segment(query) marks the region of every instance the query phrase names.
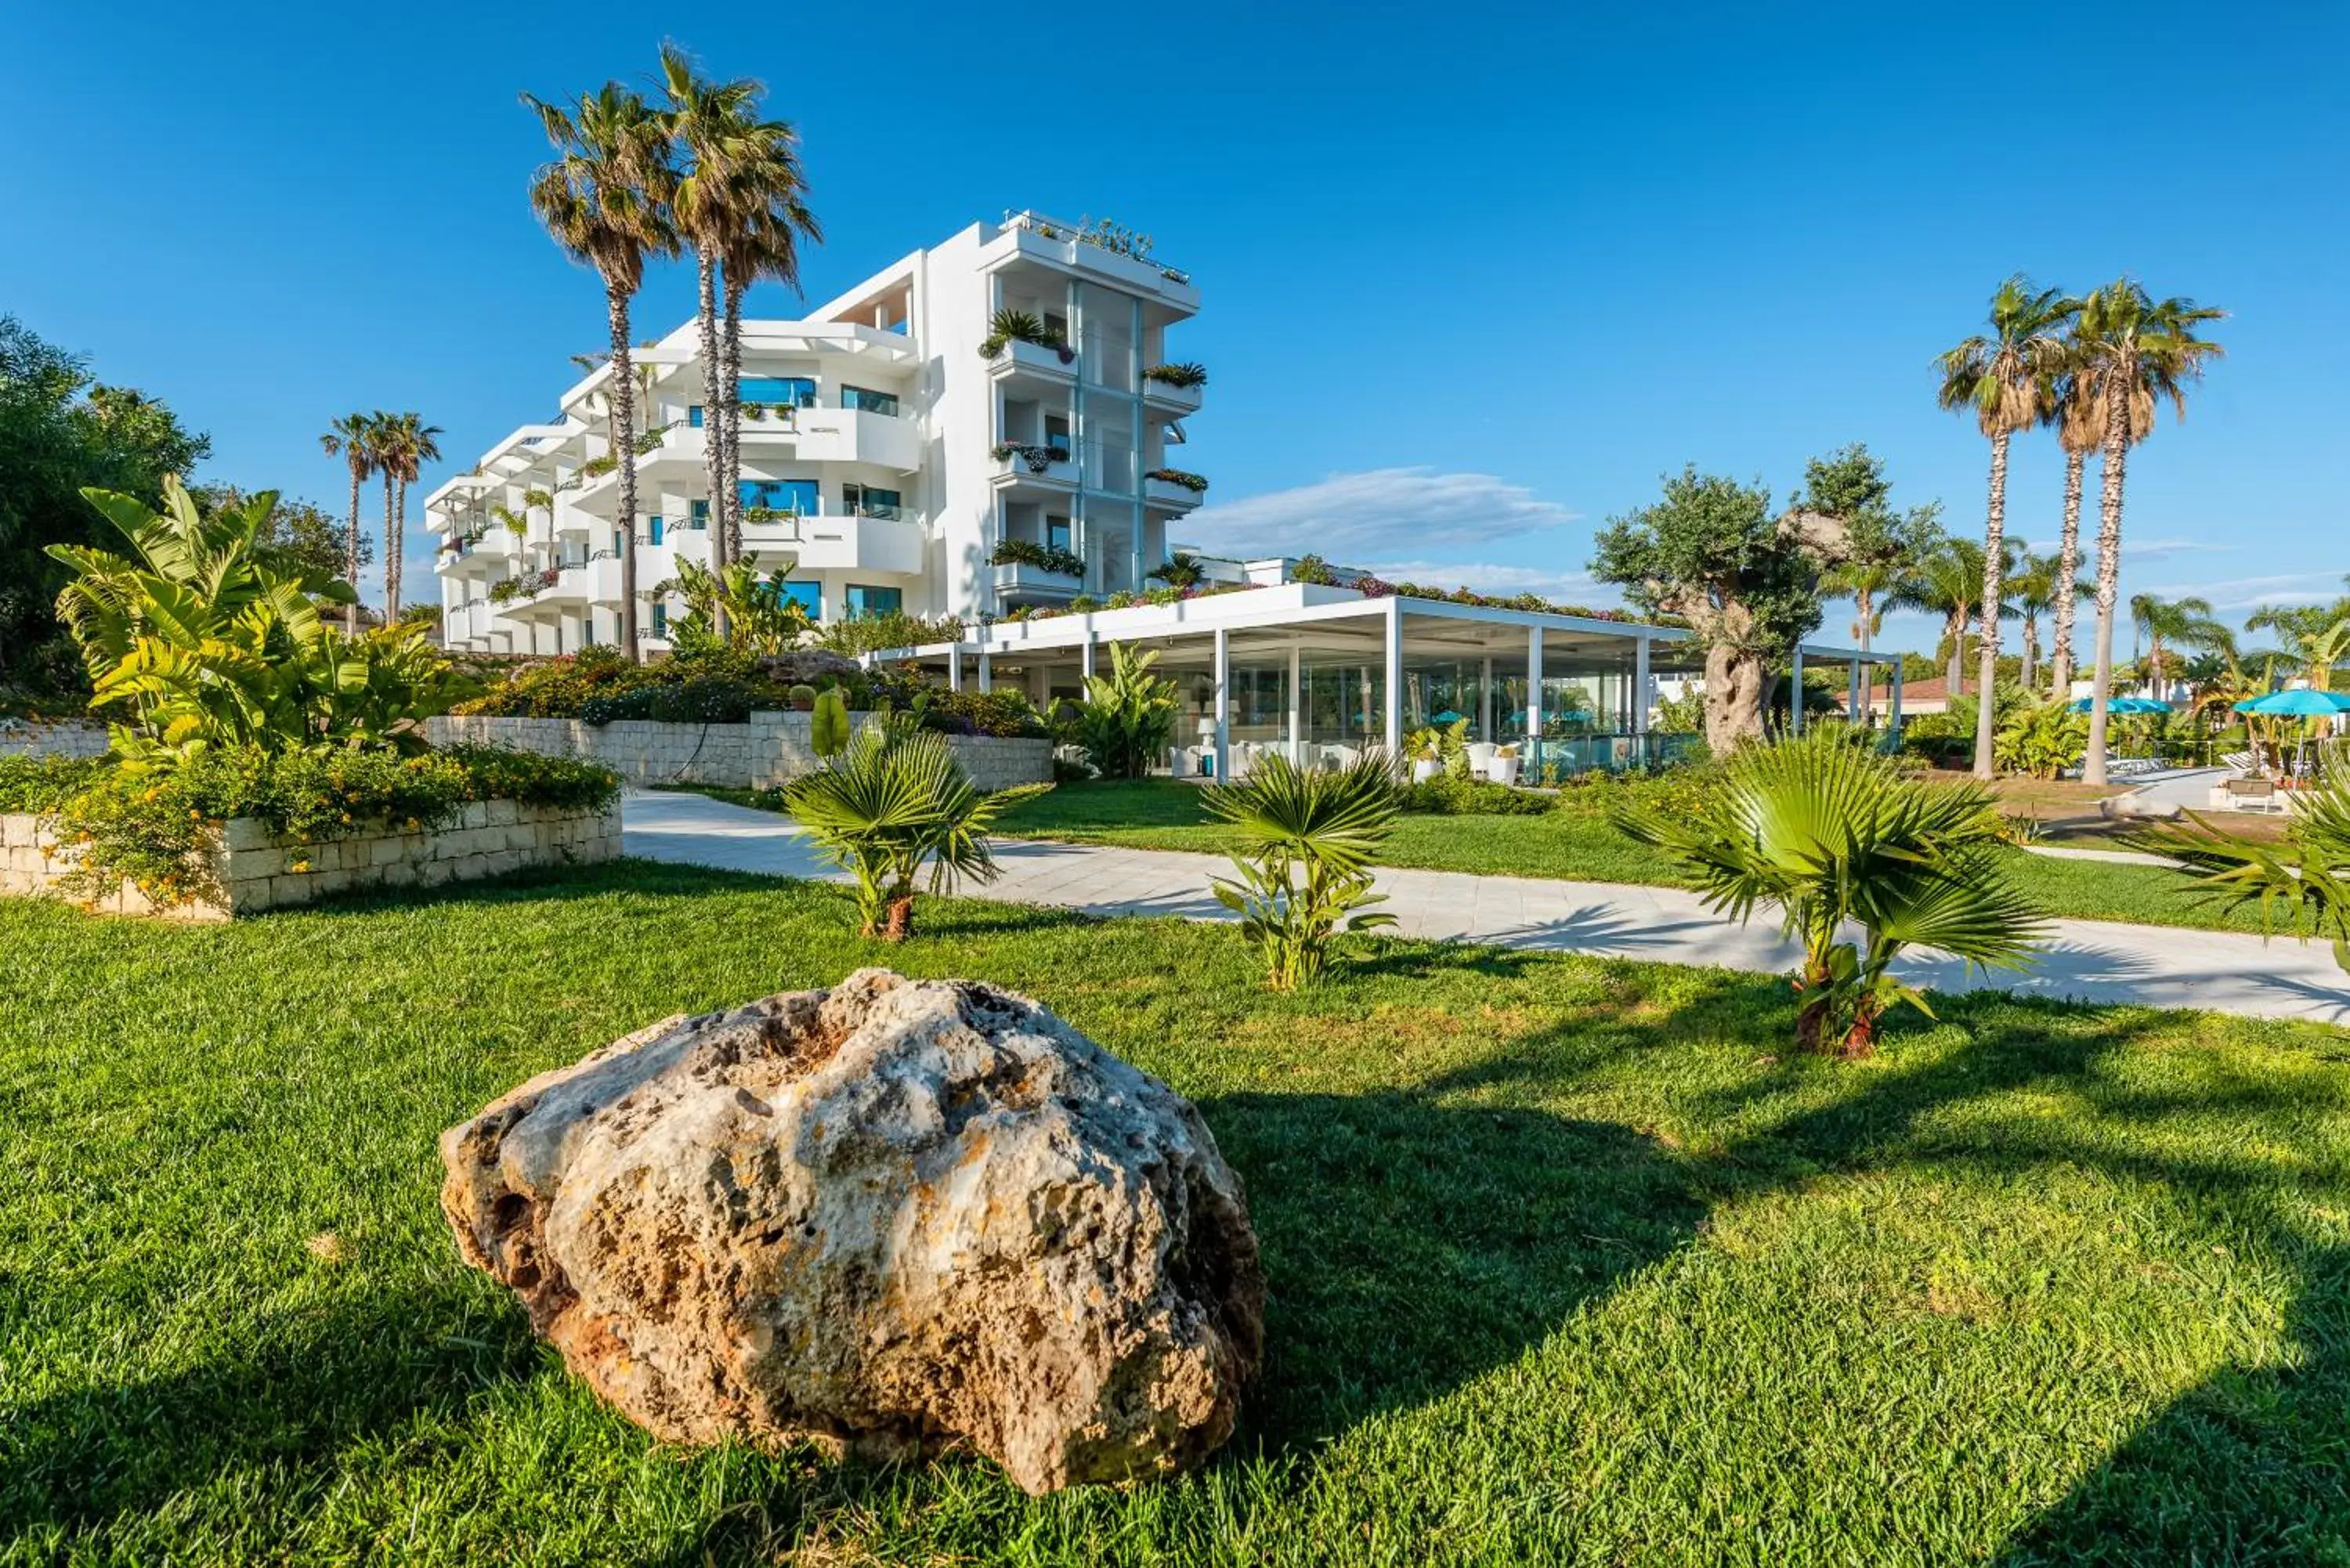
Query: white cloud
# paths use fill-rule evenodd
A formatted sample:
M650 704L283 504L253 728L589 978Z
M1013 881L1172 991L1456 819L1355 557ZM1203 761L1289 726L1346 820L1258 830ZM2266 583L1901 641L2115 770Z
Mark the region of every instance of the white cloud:
M1402 554L1477 545L1561 527L1577 517L1567 508L1490 474L1439 472L1424 466L1336 474L1318 483L1211 505L1192 514L1181 526L1184 535L1219 554L1247 557L1316 553L1338 564L1365 566Z
M2229 551L2239 547L2231 544L2179 537L2137 539L2124 535L2122 556L2125 567L2144 565L2178 556ZM2094 569L2096 549L2095 519L2085 517L2079 545L2085 572ZM2054 535L2046 538L2024 540L2024 547L2036 554L2054 554L2062 541Z
M2248 610L2266 605L2302 605L2330 602L2345 596L2345 575L2339 570L2245 577L2218 581L2204 580L2162 585L2145 590L2167 598L2194 596L2208 599L2218 611Z

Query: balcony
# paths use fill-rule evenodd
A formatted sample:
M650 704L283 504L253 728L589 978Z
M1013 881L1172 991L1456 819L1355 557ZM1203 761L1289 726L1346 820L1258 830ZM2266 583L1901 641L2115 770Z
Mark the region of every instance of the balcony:
M867 514L775 514L763 518L745 517L743 532L745 553L753 557L789 555L803 570L852 570L909 576L923 571L926 538L921 522L902 513L888 515Z
M1012 339L987 364L991 375L999 380L1041 380L1057 388L1066 387L1076 375L1076 358L1074 350L1058 349L1020 339Z
M991 456L995 465L990 479L999 487L1016 485L1038 486L1057 492L1075 489L1077 474L1073 456L1062 448L1024 443L1002 443L992 450Z
M1146 403L1152 410L1176 417L1182 417L1198 411L1203 404L1203 385L1180 386L1145 376L1142 382Z
M1082 577L1023 563L1005 563L992 567L993 586L998 596L1006 600L1041 600L1066 601L1083 591Z
M1146 475L1143 481L1143 497L1147 505L1165 511L1189 513L1201 504L1204 498L1204 485L1198 488L1167 478Z
M1004 225L1009 238L1008 254L1028 257L1103 277L1121 287L1158 297L1165 306L1188 315L1199 309L1199 295L1188 274L1158 262L1149 254L1147 242L1139 245L1107 224L1074 224L1030 212L1005 214ZM992 256L1001 240L990 245Z

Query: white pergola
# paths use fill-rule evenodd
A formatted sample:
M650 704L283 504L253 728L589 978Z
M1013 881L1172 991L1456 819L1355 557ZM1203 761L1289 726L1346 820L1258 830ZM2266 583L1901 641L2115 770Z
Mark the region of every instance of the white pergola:
M1368 597L1348 589L1294 583L1156 605L985 623L960 640L866 655L868 664L910 662L940 671L951 689L994 690L1000 665L1016 665L1025 673L1057 666L1086 679L1094 675L1097 650L1109 644L1133 644L1159 650L1164 669L1205 673L1210 680L1215 777L1230 777L1232 675L1236 658L1278 669L1285 659L1288 711L1280 742L1301 764L1306 761L1303 678L1307 660L1338 659L1380 674L1378 738L1391 754L1399 753L1405 736L1405 675L1416 660L1444 660L1477 670L1478 731L1488 739L1497 734L1496 675L1524 682L1523 735L1540 741L1545 726L1545 676L1604 671L1622 676L1617 735L1648 736L1652 677L1698 673L1703 658L1684 628L1402 597ZM1848 671L1847 712L1858 712L1873 665L1890 667L1889 724L1898 729L1900 716L1900 659L1879 651L1804 644L1793 652L1792 675L1799 689L1806 666L1843 664ZM1803 705L1794 702L1790 722L1800 731Z

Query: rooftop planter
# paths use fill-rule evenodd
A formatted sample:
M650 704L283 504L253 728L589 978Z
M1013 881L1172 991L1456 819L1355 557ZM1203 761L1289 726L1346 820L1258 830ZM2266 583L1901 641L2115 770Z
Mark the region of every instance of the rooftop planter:
M1064 366L1075 362L1076 351L1061 336L1048 331L1043 320L1032 313L1012 309L1000 309L991 317L989 333L978 348L982 359L993 360L1013 342L1024 342L1054 352Z
M1205 477L1187 471L1170 468L1160 468L1149 471L1143 475L1146 484L1157 484L1197 497L1205 492L1209 483Z
M1177 362L1149 367L1141 373L1147 381L1179 389L1197 389L1205 387L1209 376L1204 367L1197 362Z
M1085 566L1082 557L1064 546L1049 545L1024 539L1005 539L998 544L990 558L990 564L998 566L1028 566L1043 572L1076 578L1083 577Z

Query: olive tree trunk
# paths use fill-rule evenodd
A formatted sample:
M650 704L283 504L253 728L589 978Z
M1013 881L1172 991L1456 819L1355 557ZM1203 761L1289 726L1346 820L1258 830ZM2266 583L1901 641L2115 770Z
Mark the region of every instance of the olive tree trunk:
M2052 654L2052 693L2058 698L2067 697L2074 669L2074 635L2076 602L2073 586L2077 580L2080 562L2079 526L2085 452L2068 448L2054 622Z
M1705 725L1709 750L1716 756L1727 756L1742 742L1763 735L1762 711L1768 678L1761 654L1752 649L1717 645L1707 650L1705 669Z
M1982 628L1978 654L1978 683L1979 709L1976 720L1973 772L1976 778L1988 781L1995 777L1993 753L1996 664L2000 647L1998 607L2001 603L2004 558L2004 502L2011 433L2004 426L1992 437L1981 617Z

